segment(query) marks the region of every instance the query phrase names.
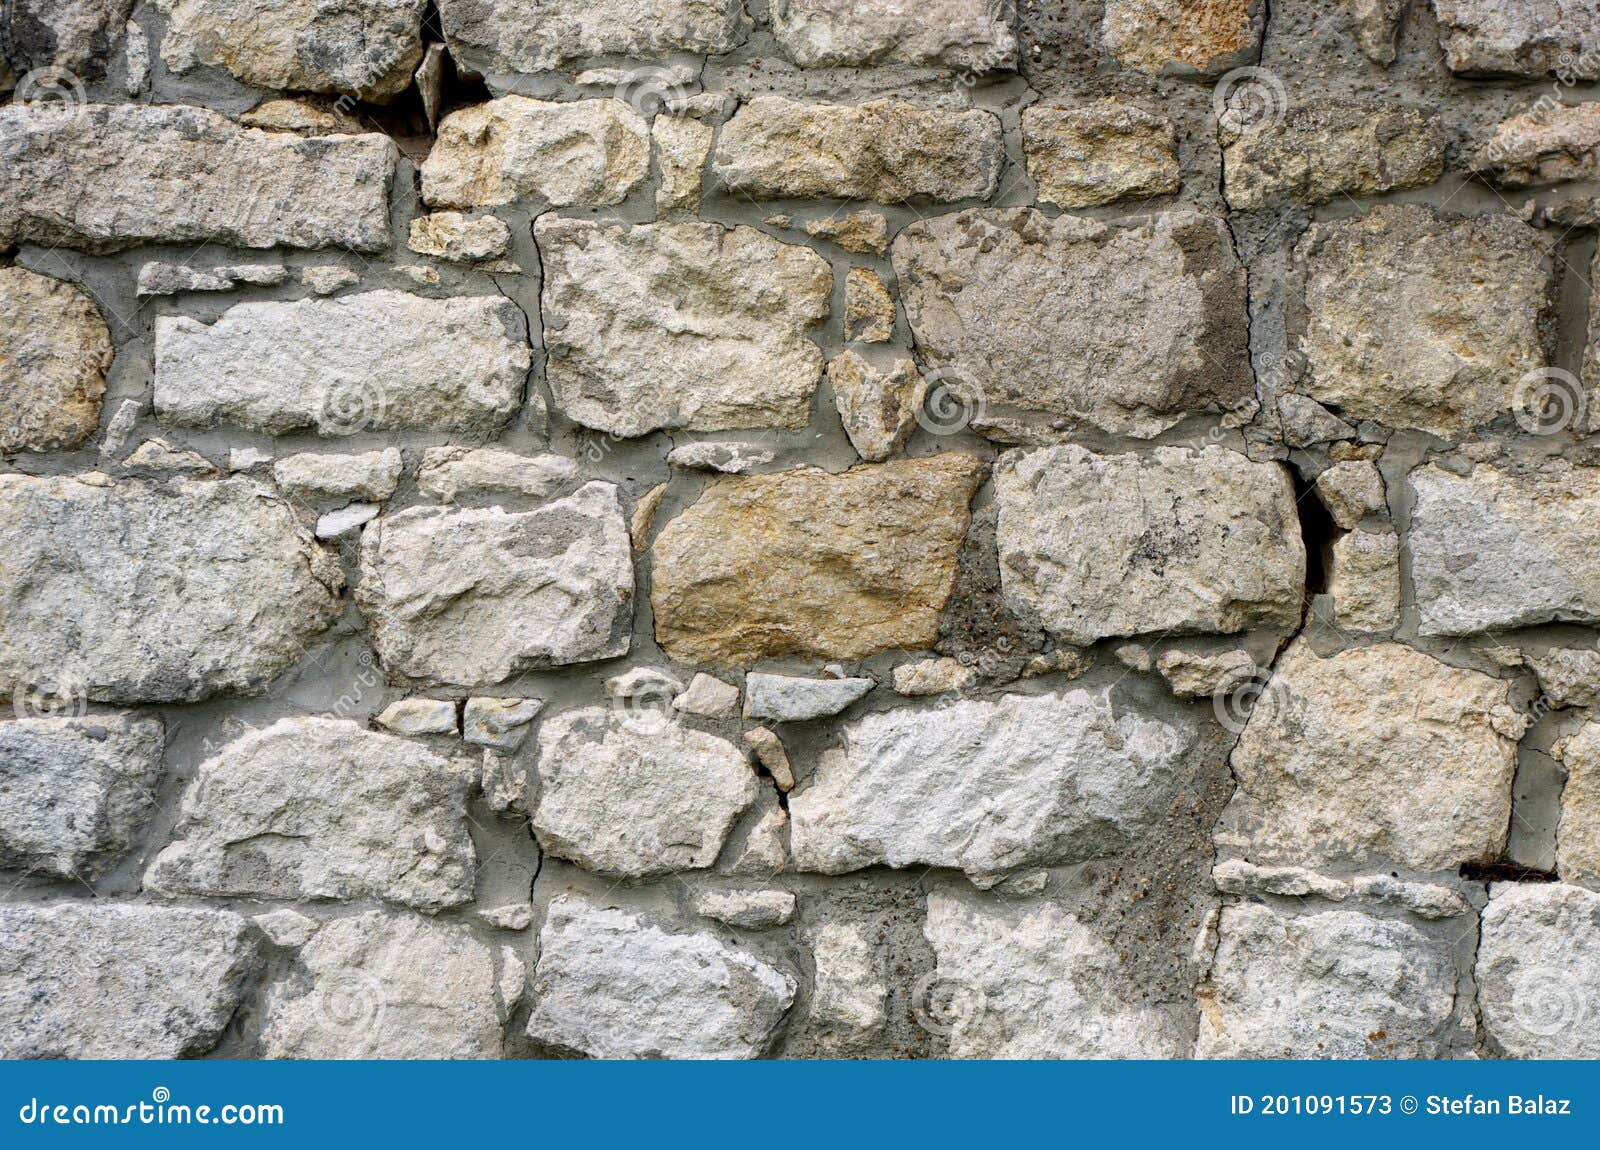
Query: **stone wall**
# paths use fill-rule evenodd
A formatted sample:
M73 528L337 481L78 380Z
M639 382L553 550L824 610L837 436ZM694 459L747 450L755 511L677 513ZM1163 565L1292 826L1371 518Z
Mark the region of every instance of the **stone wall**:
M1600 458L1600 309L1590 305L1600 187L1600 3L1535 0L661 0L6 0L0 50L0 691L14 700L0 734L0 1055L93 1057L1423 1057L1600 1055Z

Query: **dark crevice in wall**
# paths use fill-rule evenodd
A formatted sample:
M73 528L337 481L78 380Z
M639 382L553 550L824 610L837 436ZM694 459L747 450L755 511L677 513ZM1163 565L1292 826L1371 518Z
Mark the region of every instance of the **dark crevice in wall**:
M1337 526L1315 491L1314 484L1306 480L1297 468L1290 465L1290 471L1295 491L1295 504L1306 555L1305 595L1308 604L1313 596L1328 592L1328 581L1331 570L1333 542L1343 533Z
M1460 867L1460 877L1468 881L1485 882L1530 882L1551 883L1559 881L1556 873L1503 861L1484 863L1466 863Z

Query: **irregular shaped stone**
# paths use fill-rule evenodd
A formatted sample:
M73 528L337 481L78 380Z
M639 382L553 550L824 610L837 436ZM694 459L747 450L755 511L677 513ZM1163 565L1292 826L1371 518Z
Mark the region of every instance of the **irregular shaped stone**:
M479 940L466 926L407 915L370 912L329 921L300 950L290 976L274 983L267 997L261 1041L263 1057L271 1059L497 1059L503 1056L503 1027L522 992L526 971L509 947L496 948Z
M159 853L145 874L145 888L160 893L290 899L382 899L431 913L472 900L476 858L467 829L466 800L477 774L467 762L442 756L415 742L365 729L351 721L317 718L288 718L236 740L202 764L184 799L173 842Z
M751 672L745 679L744 718L780 722L802 722L837 714L870 692L877 684L872 678L849 678L817 679Z
M1600 723L1587 721L1574 733L1566 736L1555 744L1551 754L1566 768L1567 778L1561 793L1561 810L1557 833L1557 868L1562 878L1571 881L1584 881L1600 876Z
M1363 54L1373 62L1385 66L1394 62L1397 56L1397 38L1402 6L1401 0L1344 0L1354 27L1355 39Z
M1022 112L1023 144L1028 173L1038 187L1038 201L1068 208L1097 206L1126 198L1148 198L1177 192L1181 186L1176 127L1171 120L1112 98L1079 107L1035 103Z
M277 459L273 465L273 478L289 495L300 498L355 498L384 501L395 493L402 469L402 456L397 448L350 455L303 453Z
M922 696L963 690L977 682L977 670L954 657L928 659L895 667L893 675L893 685L896 692L909 696Z
M999 563L1007 607L1075 645L1087 646L1102 638L1150 633L1232 633L1255 628L1292 629L1300 622L1305 559L1290 478L1279 464L1253 462L1228 448L1157 448L1152 456L1097 455L1075 445L1007 452L996 465Z
M1528 653L1524 655L1527 666L1534 671L1542 691L1549 701L1557 706L1594 707L1600 704L1600 651L1592 648L1552 648L1543 655Z
M1216 76L1238 66L1252 63L1258 57L1265 16L1265 0L1107 0L1100 29L1103 46L1122 67L1153 75Z
M736 818L755 801L759 787L742 751L728 741L664 719L648 722L616 707L572 710L542 723L539 735L539 791L532 814L532 826L543 850L602 874L632 877L653 876L712 866Z
M1012 441L1026 430L1052 437L1081 423L1118 434L1153 437L1191 413L1255 409L1254 392L1248 360L1244 276L1222 222L1190 212L1169 212L1130 226L1113 226L1068 215L1052 220L1031 209L976 209L919 221L900 231L891 249L900 295L922 364L954 379L973 428Z
M604 54L656 60L674 53L722 54L741 44L749 27L740 0L653 0L647 12L629 0L586 0L582 3L550 3L545 0L442 0L439 6L443 30L455 59L475 71L526 72L550 69L573 60Z
M512 493L538 498L547 498L576 483L582 475L576 461L553 454L526 455L498 448L430 447L425 450L417 478L418 488L425 494L445 502L454 502L463 496L497 493Z
M13 266L0 268L0 451L75 449L98 428L105 377L113 356L110 332L91 298L79 287Z
M330 295L346 287L359 283L360 275L353 270L339 265L330 266L310 266L300 269L300 280L317 295Z
M1387 514L1386 487L1376 464L1367 460L1347 460L1334 464L1318 475L1315 484L1315 493L1338 527L1345 530L1354 529L1365 517Z
M635 436L661 429L712 431L754 427L804 428L822 365L822 352L805 336L808 329L828 313L833 277L827 262L806 248L785 244L755 229L699 222L620 225L545 216L536 223L535 233L544 266L542 297L548 380L557 406L579 423L618 435Z
M1344 197L1369 196L1431 184L1444 173L1445 139L1438 120L1415 110L1343 100L1321 100L1289 108L1284 114L1240 132L1222 131L1226 199L1232 208L1249 211L1292 202L1314 205Z
M209 325L188 317L157 317L155 329L155 405L159 418L182 425L206 427L225 421L274 435L310 429L328 437L370 430L442 430L484 434L498 430L518 407L531 356L524 317L514 303L498 295L431 299L387 289L328 300L248 303L235 306Z
M1459 894L1445 887L1427 883L1404 882L1387 875L1360 876L1351 882L1352 891L1359 896L1387 904L1401 907L1422 918L1432 920L1454 917L1472 912L1473 907Z
M280 909L251 917L252 923L258 927L273 946L297 948L305 944L323 924L318 921L289 908Z
M1048 902L998 900L948 891L931 892L923 932L934 951L937 965L927 1004L918 1003L941 1032L948 1026L950 1057L992 1059L1075 1058L1176 1058L1187 1056L1187 1021L1178 1009L1147 1004L1116 952L1075 916Z
M442 121L435 146L421 166L423 201L433 207L464 208L500 206L528 198L554 207L618 204L649 174L649 134L642 116L618 99L547 102L511 95L455 111Z
M795 780L787 752L782 742L776 734L764 726L757 726L744 732L744 741L756 756L759 763L769 774L780 792L787 793L795 788Z
M711 471L727 474L742 474L772 462L776 454L773 450L735 442L698 442L675 447L665 457L670 466L694 470Z
M362 133L366 130L358 119L340 107L339 103L307 99L274 99L265 101L237 118L240 124L270 131L292 132L307 136L318 136Z
M1176 695L1187 697L1207 697L1232 688L1253 675L1257 670L1254 658L1248 652L1236 649L1217 652L1205 652L1171 649L1161 652L1156 661L1156 668Z
M852 253L881 255L887 252L889 243L887 219L880 213L868 211L856 211L840 217L830 217L806 222L805 231L810 236L827 240Z
M509 226L494 216L468 217L458 212L442 211L412 220L409 227L408 248L415 253L460 262L474 262L498 258L506 254L510 238Z
M1429 465L1411 473L1410 481L1416 497L1408 540L1421 635L1456 635L1529 626L1551 621L1598 622L1600 613L1600 469L1575 467L1559 461L1534 470L1505 470L1481 463L1466 477Z
M888 341L892 337L895 318L894 300L877 273L868 268L850 267L846 277L845 339L853 341L879 343Z
M1489 141L1470 159L1471 171L1489 176L1498 185L1514 188L1572 180L1593 179L1600 171L1600 108L1592 104L1569 105L1545 100L1524 113L1509 118L1499 124Z
M89 81L102 79L126 25L135 0L13 0L6 14L7 34L4 52L20 72L53 68L72 73L75 79ZM0 58L0 72L7 71L5 61Z
M382 509L376 504L355 503L342 508L329 512L318 517L314 531L315 537L320 540L331 540L358 529L375 518Z
M1448 957L1439 944L1402 920L1378 918L1345 910L1287 917L1257 903L1222 908L1218 945L1208 982L1202 988L1198 1058L1401 1059L1446 1057L1457 992L1456 977Z
M898 64L913 65L938 65L978 72L1015 68L1018 45L1010 24L1015 14L1010 4L983 0L936 0L916 7L899 0L779 0L773 6L773 31L782 53L804 68Z
M308 643L337 617L342 578L336 557L316 546L289 507L246 478L212 481L180 480L160 486L142 481L0 475L0 613L0 696L31 689L106 702L195 702L221 692L258 692L301 657Z
M25 717L0 724L0 867L72 878L95 878L107 871L134 843L155 805L155 790L163 768L164 730L159 719L137 719L130 715L96 715L79 718Z
M288 269L282 264L251 264L197 268L188 265L154 261L140 266L136 287L137 294L144 297L171 295L189 292L230 290L243 284L258 286L274 286L287 280Z
M684 684L673 675L657 668L635 667L619 675L608 678L605 683L606 694L612 699L633 700L657 700L676 696L684 690Z
M510 751L516 750L526 737L528 726L544 708L545 700L536 698L513 698L475 697L467 700L463 713L463 738L466 743Z
M378 724L395 733L405 735L440 734L456 734L458 726L456 702L446 699L406 698L390 704L375 718Z
M363 534L357 601L367 617L382 664L389 673L437 684L495 684L527 669L593 661L625 654L629 647L634 583L630 544L616 487L596 482L532 511L509 513L498 507L455 511L418 507L381 518Z
M788 816L774 792L764 791L756 806L762 811L743 842L732 850L727 861L717 869L724 874L769 879L783 871L789 863L787 842Z
M202 66L221 68L245 84L270 89L346 94L368 101L386 102L406 90L423 55L422 22L426 0L341 0L337 7L314 0L156 0L156 7L169 16L161 51L162 61L173 73L184 74Z
M780 96L756 96L745 102L720 132L713 170L729 191L760 199L827 197L893 204L920 197L939 202L988 197L995 190L1003 157L1000 120L984 109L952 110L925 108L885 98L858 105L800 103Z
M123 461L123 466L131 471L160 475L185 474L213 474L217 470L206 458L196 452L175 449L165 440L157 438L144 441Z
M699 211L703 173L713 143L714 129L691 116L659 115L654 118L651 128L657 162L661 175L661 183L656 193L657 212L679 211L693 214Z
M1337 902L1346 900L1352 893L1349 882L1321 875L1314 871L1298 867L1262 867L1237 859L1219 861L1213 869L1213 878L1218 890L1226 894L1245 895L1267 894L1298 898L1313 896Z
M1505 214L1453 221L1425 205L1379 204L1363 216L1312 225L1296 252L1296 263L1305 269L1306 326L1301 343L1310 370L1299 387L1313 399L1335 407L1346 418L1457 436L1483 426L1524 402L1524 378L1546 366L1542 332L1551 310L1552 238Z
M674 709L688 713L709 717L732 717L739 710L740 688L704 673L696 673L686 691L674 700Z
M873 462L885 461L901 448L910 434L926 396L926 384L910 357L898 357L884 369L879 369L856 352L847 349L828 362L827 375L842 424L858 454L864 459Z
M1119 852L1164 817L1172 800L1204 770L1196 730L1187 717L1168 722L1129 713L1116 716L1107 700L1078 689L1039 696L1006 695L996 701L959 700L937 710L905 709L869 714L843 727L844 755L825 757L807 788L791 796L792 848L799 869L836 875L871 865L956 867L992 886L993 879L1019 867L1068 864Z
M694 913L743 929L763 930L787 923L792 919L796 909L796 896L788 891L772 890L723 890L709 889L692 892L690 900Z
M312 139L245 129L211 110L177 105L83 105L72 115L60 115L43 106L15 103L0 109L0 171L5 173L0 205L0 246L23 242L109 252L148 242L195 244L209 242L247 248L341 246L367 252L389 245L389 188L397 150L382 134ZM228 172L227 180L209 178L216 172Z
M1600 894L1566 884L1498 883L1491 888L1490 902L1482 914L1481 939L1475 973L1484 1031L1507 1056L1517 1058L1593 1059L1600 1056L1600 1037L1592 1022L1600 1005Z
M170 1059L203 1055L217 1043L241 1003L256 956L246 919L227 911L154 907L99 900L48 905L14 902L0 907L0 1059Z
M486 922L498 929L517 931L526 930L533 922L533 907L525 902L486 909L480 912L480 917Z
M1391 528L1378 531L1352 531L1335 540L1332 549L1328 590L1334 601L1335 623L1342 630L1371 633L1392 631L1400 623L1400 547L1398 537Z
M954 587L958 550L970 521L969 502L984 478L984 465L970 454L945 453L926 458L860 466L835 476L814 468L716 481L657 535L652 551L652 602L656 639L672 658L691 663L744 664L783 655L852 661L891 648L930 649L938 637L938 621Z
M1497 858L1505 846L1518 741L1530 721L1511 707L1508 683L1474 671L1454 668L1400 644L1382 643L1320 657L1303 641L1296 641L1280 658L1272 679L1260 693L1231 759L1239 789L1224 816L1218 842L1239 847L1255 862L1307 865L1393 863L1429 872Z
M862 928L850 923L822 923L809 934L814 970L809 1018L830 1045L849 1051L867 1045L884 1030L887 1019L886 1005L889 992L885 959Z
M1449 69L1460 74L1486 76L1509 75L1532 77L1554 73L1566 84L1600 78L1600 3L1595 0L1433 0L1433 8L1440 26L1440 39Z
M582 895L564 893L552 901L540 937L539 957L533 977L533 1010L528 1023L528 1036L551 1047L597 1058L747 1059L762 1055L794 998L796 984L789 975L721 941L709 932L671 934L636 914L605 907Z

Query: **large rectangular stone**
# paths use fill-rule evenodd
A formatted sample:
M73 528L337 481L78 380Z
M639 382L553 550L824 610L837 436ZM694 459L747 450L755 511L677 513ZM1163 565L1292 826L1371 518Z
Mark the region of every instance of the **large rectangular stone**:
M982 72L1015 67L1018 46L1011 25L1015 17L1014 5L1007 0L929 0L915 5L902 0L777 0L772 6L773 32L783 53L805 68L894 64L925 65L936 64Z
M309 138L244 128L211 110L177 105L84 105L68 116L45 104L14 103L0 109L0 248L19 241L108 252L142 243L217 243L257 249L270 247L380 249L389 245L389 188L398 149L382 134Z
M611 55L650 59L677 53L721 54L743 41L749 26L741 0L654 0L644 9L634 0L439 0L441 26L454 58L475 72L523 72L547 70L584 57Z
M1107 0L1100 29L1104 48L1122 67L1153 75L1215 76L1255 60L1259 54L1267 7L1265 0Z
M1569 83L1600 78L1600 0L1432 0L1448 67L1459 74L1491 76L1506 75L1533 77L1554 73Z

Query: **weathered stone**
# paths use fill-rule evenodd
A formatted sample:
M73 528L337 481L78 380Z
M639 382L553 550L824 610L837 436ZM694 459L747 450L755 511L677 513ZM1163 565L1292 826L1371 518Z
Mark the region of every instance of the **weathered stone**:
M1107 0L1101 27L1102 44L1122 67L1154 75L1186 75L1217 76L1232 68L1253 62L1258 56L1265 17L1265 0Z
M1593 707L1600 706L1600 648L1562 648L1556 647L1541 655L1530 652L1525 655L1526 664L1535 673L1541 689L1548 701L1556 706Z
M1457 993L1456 978L1445 950L1408 923L1344 910L1287 917L1257 903L1223 907L1219 929L1219 942L1208 982L1201 987L1200 1031L1195 1054L1203 1058L1402 1059L1445 1057Z
M1355 39L1363 54L1374 63L1385 65L1393 63L1397 56L1397 39L1403 0L1344 0L1354 29Z
M1451 221L1429 206L1379 204L1364 216L1313 225L1297 250L1296 262L1305 269L1306 327L1301 345L1310 370L1300 389L1317 401L1334 406L1348 419L1366 419L1451 437L1481 427L1525 400L1518 389L1525 377L1546 366L1541 332L1550 310L1553 238L1506 214Z
M110 333L91 298L78 286L14 267L0 267L0 451L72 449L81 445L98 427L106 371L113 357Z
M273 480L290 495L301 498L355 498L384 501L395 493L402 469L402 456L397 448L348 455L304 453L277 459L273 465Z
M255 955L246 919L227 911L154 907L99 901L48 905L13 903L0 907L0 1059L170 1059L202 1055L216 1044L241 1002Z
M1347 196L1370 196L1434 183L1444 172L1445 138L1438 119L1414 110L1342 100L1323 100L1295 107L1261 125L1223 134L1226 199L1232 208L1249 211L1292 202L1316 205Z
M975 456L944 452L928 458L860 466L837 476L815 469L719 480L661 531L652 548L652 602L657 640L672 658L693 663L742 664L784 655L855 660L889 648L929 649L937 639L939 618L953 590L960 543L970 522L969 501L984 477L984 466Z
M924 933L936 957L934 980L918 1009L932 1016L924 1023L949 1032L951 1057L991 1059L1078 1058L1175 1058L1187 1055L1186 1010L1149 1004L1115 950L1074 915L1044 901L1001 901L979 896L937 891L929 895Z
M828 263L806 248L784 244L755 229L699 222L628 226L546 216L534 229L545 268L542 301L550 385L557 406L580 424L630 437L661 429L711 431L753 427L804 428L822 365L823 355L804 333L828 313L833 278Z
M745 679L744 718L780 722L802 722L837 714L870 692L877 684L872 678L815 679L751 672Z
M532 814L532 826L543 850L601 874L641 877L709 867L714 862L735 820L757 797L756 777L739 748L723 739L686 728L663 717L651 723L615 707L572 710L543 722L539 734L539 793Z
M1595 0L1432 0L1447 64L1453 72L1471 75L1511 75L1533 77L1553 73L1567 83L1600 78L1600 4Z
M0 42L0 73L7 73L6 55L21 73L59 69L71 74L75 81L103 79L125 27L135 0L12 0L5 15L6 35ZM9 90L9 86L0 83L0 90Z
M783 871L789 863L787 840L789 820L775 793L764 790L756 808L762 811L743 842L730 852L730 856L718 869L724 874L769 879Z
M1107 700L1080 689L1041 696L1007 695L996 701L959 700L937 710L904 709L870 714L843 727L844 755L825 757L808 786L791 796L792 848L799 868L835 875L871 865L956 867L987 881L1021 867L1065 864L1116 853L1161 820L1174 798L1202 772L1197 732L1188 718L1167 722L1130 713L1115 717Z
M463 738L466 743L510 751L516 750L526 738L528 725L540 714L545 704L544 700L536 698L473 697L467 700L463 713Z
M1290 478L1279 464L1253 462L1228 448L1157 448L1152 456L1097 455L1075 445L1007 452L996 466L999 559L1006 603L1012 610L1074 644L1085 647L1102 638L1155 632L1232 633L1258 627L1292 630L1300 621L1305 561Z
M852 253L881 255L887 252L889 243L887 220L881 213L868 211L858 211L843 216L807 221L805 231L810 236L827 240Z
M740 696L740 688L704 673L696 673L686 691L674 700L674 709L688 713L709 717L731 717L737 713Z
M25 717L0 724L0 866L73 878L95 878L113 865L135 841L155 804L155 790L161 773L164 736L161 721L123 715L91 716L79 718Z
M1557 868L1563 880L1584 881L1600 877L1600 723L1591 720L1555 744L1552 755L1566 767L1567 779L1561 793L1561 812L1557 832Z
M1248 652L1235 649L1216 652L1203 652L1169 648L1156 658L1156 668L1176 695L1187 697L1209 697L1220 691L1226 691L1252 676L1256 670L1255 661Z
M252 916L251 920L274 946L296 948L304 945L321 926L320 922L285 906L277 910Z
M339 265L310 266L300 269L300 281L318 295L331 295L346 287L359 283L360 275L353 270Z
M845 336L846 340L874 343L886 342L892 337L895 319L895 310L893 298L877 273L868 268L850 267L846 277Z
M239 123L245 126L277 132L291 132L307 136L318 136L348 134L361 134L367 130L356 117L345 112L338 103L307 99L274 99L265 101L238 117Z
M988 0L937 0L912 7L901 0L779 0L773 6L773 32L783 53L803 68L897 64L920 65L936 64L978 73L1016 67L1017 43L1011 27L1012 5Z
M1348 460L1336 463L1317 476L1314 492L1339 529L1352 530L1368 516L1387 514L1386 487L1376 464L1366 460Z
M1153 437L1191 413L1255 409L1254 391L1247 353L1244 274L1222 222L1184 210L1122 228L1067 215L1053 220L1031 209L978 209L916 222L898 234L891 249L900 295L922 364L956 378L975 429L1009 436L1012 415L1047 435L1080 423L1120 434Z
M649 135L643 118L629 106L615 99L548 102L512 95L452 112L440 125L437 141L421 167L423 201L432 207L467 208L506 205L521 199L533 199L554 207L619 204L649 173Z
M1213 878L1218 890L1226 894L1245 895L1267 894L1298 898L1312 896L1338 902L1348 899L1352 893L1350 883L1322 875L1314 871L1298 867L1262 867L1237 859L1219 861L1213 869Z
M1474 155L1470 163L1471 171L1489 176L1500 186L1515 188L1571 180L1594 179L1600 172L1600 106L1589 104L1569 105L1544 101L1527 112L1511 117L1499 124L1489 141Z
M901 448L914 427L926 395L926 384L910 357L898 357L882 370L854 351L845 350L828 362L827 375L844 429L861 458L878 463L889 458Z
M1391 528L1378 531L1351 531L1333 543L1328 590L1334 601L1335 623L1341 630L1372 633L1392 631L1400 623L1400 549L1398 537Z
M749 27L740 0L653 0L647 11L629 0L586 0L582 3L550 3L545 0L442 0L439 6L443 29L455 58L475 71L526 72L550 69L576 59L604 55L659 59L673 53L721 54L741 43Z
M736 442L707 441L681 445L668 452L666 460L670 466L692 470L711 471L726 474L743 474L772 462L777 455L772 449Z
M357 602L366 614L382 664L392 674L443 684L475 685L497 683L530 668L571 664L624 655L629 647L633 589L631 550L616 487L596 482L533 511L509 513L498 507L456 511L417 507L381 518L363 534Z
M1125 198L1148 198L1177 192L1181 187L1176 127L1171 120L1113 98L1078 107L1036 103L1022 112L1023 145L1029 174L1038 187L1038 201L1070 208L1098 206Z
M713 170L731 192L762 199L797 197L830 197L893 204L920 197L940 202L989 197L995 190L1003 157L1000 119L981 108L961 111L925 108L889 99L854 105L800 103L780 96L756 96L746 102L720 132Z
M387 289L322 301L240 303L209 325L188 317L158 317L155 329L155 404L159 418L185 426L210 426L226 421L273 435L310 429L328 437L364 431L418 429L485 433L499 429L517 408L531 357L524 316L512 302L498 295L431 299Z
M415 253L459 262L473 262L494 259L505 255L510 241L510 228L501 220L492 216L470 218L458 212L442 211L412 220L409 227L408 248Z
M552 901L540 938L528 1035L547 1046L599 1058L746 1059L761 1056L793 1001L796 985L792 977L705 932L673 934L634 914L601 905L582 895L563 894Z
M1416 500L1408 539L1421 634L1454 635L1490 630L1507 630L1552 621L1600 623L1600 469L1576 467L1557 461L1535 471L1514 471L1481 464L1465 477L1431 464L1410 474Z
M343 582L336 558L315 545L287 506L246 478L213 481L178 480L167 487L131 480L0 475L0 621L0 696L31 689L107 702L192 702L226 691L255 692L293 664L340 611L337 594Z
M793 918L797 903L796 896L788 891L774 890L731 890L703 889L692 893L690 900L694 913L743 929L763 930L787 923Z
M144 875L146 888L157 892L288 899L380 899L431 912L471 901L476 857L467 828L466 800L476 773L466 761L444 757L418 743L363 728L351 721L292 717L243 736L200 765L196 779L185 794L173 842L160 852Z
M1281 656L1270 683L1262 690L1230 760L1239 788L1226 813L1217 840L1245 851L1254 862L1309 865L1392 863L1430 872L1497 858L1505 846L1518 741L1530 721L1509 705L1509 684L1479 672L1454 668L1402 645L1388 642L1320 657L1302 639Z
M529 774L526 762L513 754L488 747L483 752L480 776L484 800L491 810L521 814L526 808L528 794Z
M425 450L417 478L418 489L425 494L445 502L454 502L463 496L491 493L512 493L538 498L548 498L579 481L581 473L576 461L555 454L526 455L498 448L430 447Z
M808 934L815 971L810 1004L810 1021L821 1029L829 1042L848 1050L867 1044L884 1029L887 1019L888 982L885 959L862 928L852 924L828 922L821 924Z
M156 438L143 441L122 463L128 471L158 475L193 474L214 474L217 470L205 457L196 452L175 449L165 439Z
M657 115L652 124L652 135L661 182L656 194L656 207L659 212L679 211L693 214L699 211L703 173L713 143L714 129L691 116Z
M375 718L378 724L395 733L406 735L441 734L455 734L458 728L457 705L452 699L406 698L390 704Z
M381 510L380 505L367 503L354 503L342 508L320 515L315 523L314 536L320 540L331 540L358 529L378 516Z
M140 266L136 288L138 296L159 296L193 292L227 291L244 284L259 286L275 286L288 278L288 269L282 264L251 264L197 268L188 265L154 261Z
M412 915L371 912L329 921L300 950L290 976L274 984L266 1000L261 1053L267 1059L496 1059L503 1056L503 1026L522 993L526 970L509 947L495 948L481 941L464 925L440 923Z
M517 931L526 930L533 922L533 907L526 903L514 903L487 909L480 911L480 917L490 925L498 929Z
M756 756L759 763L769 774L780 792L787 793L795 788L795 780L787 752L780 738L765 726L757 726L744 732L744 741Z
M656 485L638 497L633 511L629 519L630 540L635 551L643 552L648 549L655 524L655 517L663 501L670 484L665 482Z
M1482 914L1481 941L1475 973L1483 1025L1489 1037L1507 1056L1518 1058L1594 1059L1600 1056L1600 1036L1592 1022L1600 1007L1600 894L1567 884L1502 884L1492 886L1490 902Z
M85 105L69 116L45 108L15 103L0 109L0 247L20 241L108 252L145 242L226 244L245 248L342 246L365 251L389 246L389 187L397 151L393 143L382 135L309 139L242 128L215 112L195 107L148 105Z
M423 52L421 27L426 0L341 0L336 7L314 0L156 0L156 7L169 16L160 54L168 69L181 75L202 66L219 67L246 84L270 89L349 94L363 100L385 102L407 90Z
M893 685L896 692L909 696L923 696L963 690L977 681L976 669L955 658L945 657L924 660L895 667L893 675Z

